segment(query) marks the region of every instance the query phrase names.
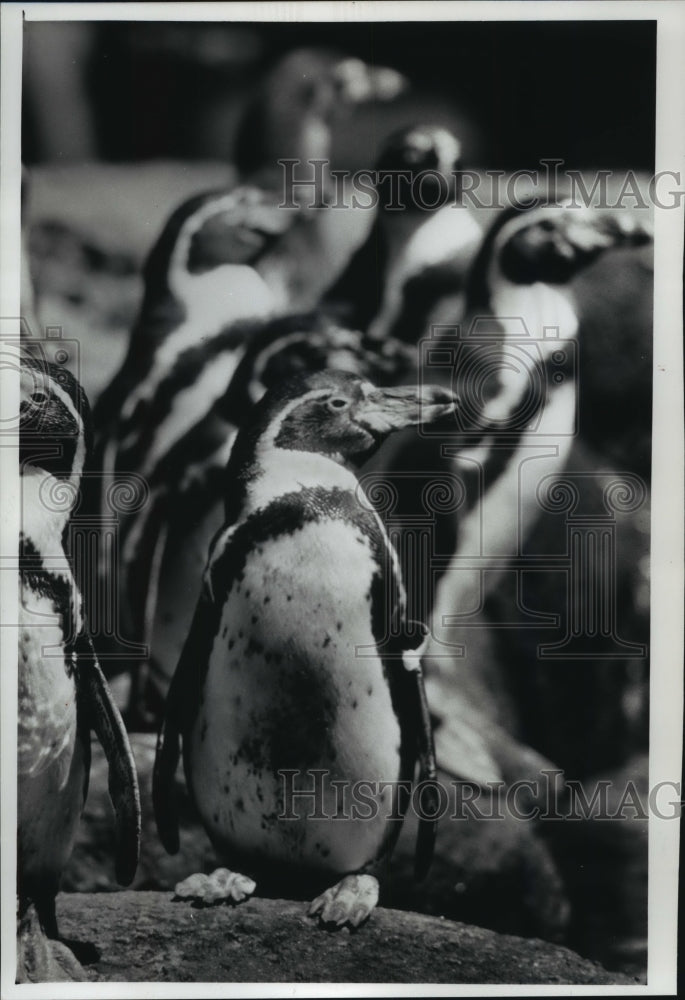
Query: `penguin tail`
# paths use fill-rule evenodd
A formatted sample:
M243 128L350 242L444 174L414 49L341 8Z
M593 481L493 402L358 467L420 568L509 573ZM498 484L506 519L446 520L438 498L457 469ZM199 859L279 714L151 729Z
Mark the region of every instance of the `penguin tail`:
M174 784L174 777L177 769L180 753L179 733L175 725L167 716L162 723L159 731L153 775L152 793L154 813L159 837L168 854L177 854L180 848L178 815L176 807L176 794Z

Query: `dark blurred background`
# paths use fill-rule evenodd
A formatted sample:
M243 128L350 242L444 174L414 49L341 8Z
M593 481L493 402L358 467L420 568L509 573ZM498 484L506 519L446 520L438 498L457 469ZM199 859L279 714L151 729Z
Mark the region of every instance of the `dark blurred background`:
M324 45L404 72L415 86L411 101L423 101L435 118L458 126L468 165L509 170L534 166L543 157L562 157L572 169L627 167L637 170L652 170L655 136L656 22L650 21L294 23L132 22L28 22L25 27L23 154L26 164L94 160L117 162L155 158L222 159L231 157L234 127L244 99L265 69L291 48ZM340 140L344 153L335 158L341 167L370 166L355 162L354 150L369 148L356 122L354 141ZM371 117L363 129L374 131Z
M324 47L402 72L413 86L395 101L363 107L335 124L331 160L337 169L372 168L380 142L395 129L422 121L447 125L462 141L465 165L478 171L536 169L543 158L563 159L566 168L583 171L589 189L595 170L616 170L617 184L629 169L647 175L654 170L656 83L656 23L651 21L288 23L84 22L27 22L24 36L23 159L31 171L25 232L42 325L63 330L74 350L74 370L94 401L121 364L142 296L141 263L171 212L191 194L237 183L232 164L237 123L266 73L286 52L303 47ZM402 893L410 879L397 878L394 902L515 933L552 934L560 884L554 874L557 863L577 910L567 943L612 967L643 974L646 954L646 823L562 825L546 841L519 823L468 826L454 837L455 825L444 824L438 859L423 902ZM599 773L623 788L628 777L647 787L647 749L616 740L612 722L623 710L621 673L613 681L614 661L572 663L567 671L531 662L523 643L546 642L549 633L496 628L491 657L503 676L518 664L525 738L591 784ZM625 334L643 313L615 320L606 272L599 272L593 355L600 375L618 400L623 370L646 370L636 339ZM644 584L641 559L649 548L647 509L621 528L619 572ZM112 848L95 849L92 829L101 821L96 801L84 823L69 887L83 890L92 886L79 864L101 878L100 865ZM137 887L171 888L173 874L150 825ZM368 212L335 213L335 237L344 256L371 222ZM535 553L566 551L565 514L542 520ZM530 607L556 611L566 599L554 581L533 571L540 593L526 596ZM492 621L519 621L505 601L513 595L498 594ZM633 639L648 617L648 606L640 619L626 601L621 605ZM607 457L579 454L575 469L606 469ZM149 775L155 742L135 746ZM200 853L207 841L197 829L187 842ZM92 780L105 796L106 781L101 761L100 779ZM492 216L478 208L477 221L486 226ZM485 693L495 699L499 692L493 684ZM651 348L651 296L647 337ZM190 864L187 853L173 863ZM647 409L636 418L649 424Z

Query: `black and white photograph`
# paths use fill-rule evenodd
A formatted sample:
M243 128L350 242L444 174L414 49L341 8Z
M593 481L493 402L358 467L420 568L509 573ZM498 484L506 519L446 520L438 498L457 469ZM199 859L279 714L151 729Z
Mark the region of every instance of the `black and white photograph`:
M675 995L683 713L683 246L685 174L685 7L676 2L440 2L432 3L2 3L1 315L2 997L452 995Z

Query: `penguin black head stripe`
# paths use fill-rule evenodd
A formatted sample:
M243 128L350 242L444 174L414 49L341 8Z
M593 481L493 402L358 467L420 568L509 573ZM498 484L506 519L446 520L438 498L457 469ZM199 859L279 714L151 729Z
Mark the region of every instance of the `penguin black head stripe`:
M36 465L57 478L71 480L75 485L80 478L91 444L92 435L89 405L80 384L66 368L25 355L21 362L20 385L20 462ZM46 442L59 442L59 450L46 447Z
M378 447L389 433L403 426L419 423L421 419L421 398L414 389L401 388L378 390L354 376L341 374L336 377L336 385L330 389L330 375L326 374L305 380L308 386L323 381L324 388L310 388L307 394L292 408L288 407L274 440L275 447L304 451L314 451L326 454L339 454L344 461L361 464L370 451ZM446 393L443 400L438 393L423 400L426 408L443 406L446 413L452 413L452 399Z
M531 285L540 281L553 285L566 283L583 267L607 249L621 244L640 245L652 239L650 230L625 212L607 213L593 208L575 207L564 201L540 205L534 200L522 200L499 213L483 240L470 270L467 288L468 306L471 311L487 306L492 300L494 281L500 278L517 285Z
M372 381L401 381L415 369L416 362L415 353L399 344L388 345L383 353L367 344L361 331L339 325L322 311L317 311L289 314L245 327L243 339L246 345L244 353L236 369L227 392L219 404L220 412L235 426L239 427L249 406L261 399L270 388L284 383L297 375L304 376L327 368L355 373Z
M344 466L360 467L393 431L450 416L454 412L455 398L449 390L432 386L377 389L370 383L351 373L327 370L304 376L295 376L269 391L256 405L235 441L227 471L228 481L247 481L259 471L260 464L266 461L286 461L294 453L313 453L323 455ZM238 494L228 494L229 509L234 510Z
M623 242L637 244L647 242L651 237L643 227L625 225L621 226L622 217L600 216L591 208L573 208L563 203L558 206L540 208L519 227L510 227L501 249L501 272L513 282L527 284L535 280L562 284L607 248Z

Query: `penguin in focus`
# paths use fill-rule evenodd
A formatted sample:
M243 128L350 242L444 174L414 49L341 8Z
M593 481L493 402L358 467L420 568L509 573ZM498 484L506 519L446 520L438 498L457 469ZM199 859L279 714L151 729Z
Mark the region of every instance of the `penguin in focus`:
M225 476L225 524L212 543L195 616L170 688L159 738L153 778L153 799L159 835L168 851L176 853L179 841L174 782L182 738L186 780L201 819L219 855L243 870L192 876L176 887L177 895L208 903L223 899L238 901L254 891L256 878L301 894L324 888L309 910L325 924L356 926L369 916L378 899L378 875L399 834L417 762L428 795L418 828L416 874L425 875L433 849L436 811L432 741L419 658L426 627L406 620L404 589L393 548L377 515L361 489L355 471L389 434L402 427L451 419L457 403L451 392L430 386L378 389L353 374L328 371L292 379L269 391L252 410L235 440ZM362 781L370 793L370 816L331 819L341 806L341 788L351 793ZM315 805L320 819L298 805L313 776L321 779Z
M366 240L351 258L346 268L325 294L322 304L347 323L368 333L371 339L379 341L390 337L415 344L424 333L437 285L442 293L447 289L455 302L462 302L466 274L482 238L481 228L471 213L458 200L459 171L462 167L462 153L460 141L445 127L432 125L415 125L395 132L383 143L375 169L378 214Z
M18 679L17 982L88 979L73 953L57 939L55 901L61 876L71 853L87 792L90 761L90 730L95 730L109 763L109 789L116 816L117 843L116 874L121 885L131 884L139 857L140 807L136 770L124 725L99 667L88 631L84 601L76 583L67 548L70 517L79 497L79 488L90 442L89 408L81 387L66 369L28 357L22 359L20 379L20 448L22 517L19 547L19 662Z

